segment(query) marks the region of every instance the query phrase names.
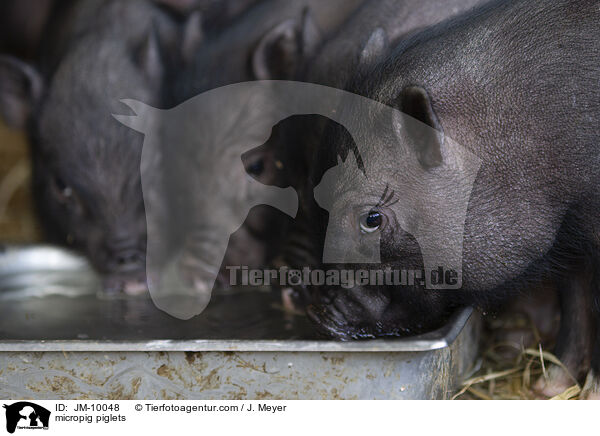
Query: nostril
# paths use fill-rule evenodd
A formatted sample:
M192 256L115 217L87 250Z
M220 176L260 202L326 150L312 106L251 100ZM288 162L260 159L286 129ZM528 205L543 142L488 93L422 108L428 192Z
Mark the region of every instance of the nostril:
M112 259L112 263L116 269L123 272L138 269L144 266L145 258L144 253L140 250L136 248L127 249L115 250L110 253L110 258Z

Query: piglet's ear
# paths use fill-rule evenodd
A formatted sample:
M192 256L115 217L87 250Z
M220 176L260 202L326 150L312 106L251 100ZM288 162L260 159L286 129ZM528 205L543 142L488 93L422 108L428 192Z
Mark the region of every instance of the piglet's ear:
M309 9L305 9L301 19L289 19L272 28L260 41L252 56L252 66L255 77L260 80L289 79L293 77L302 60L314 54L322 38L321 33Z
M34 107L40 100L43 90L43 81L39 73L31 66L12 57L6 56L0 56L0 115L9 126L16 128L23 128L26 124L31 114Z
M323 39L322 33L309 8L306 8L303 12L301 27L301 42L302 48L301 52L304 57L315 55L317 50Z
M393 129L399 137L404 132L414 147L419 161L424 168L430 168L438 166L442 163L442 148L444 140L443 130L433 109L430 97L425 89L419 86L410 86L403 89L397 98L396 104L398 108L406 117L401 114L397 111L394 111L393 118Z
M364 68L365 66L374 64L378 60L382 58L389 45L389 44L386 32L381 28L377 28L371 33L360 54L359 61L359 65Z
M182 41L181 46L183 62L189 63L193 61L195 54L204 40L204 33L202 25L202 15L200 11L195 11L189 15L183 27Z
M164 72L164 64L159 41L159 34L157 24L153 23L142 42L135 51L134 56L135 62L148 78L154 83L158 84L162 80Z

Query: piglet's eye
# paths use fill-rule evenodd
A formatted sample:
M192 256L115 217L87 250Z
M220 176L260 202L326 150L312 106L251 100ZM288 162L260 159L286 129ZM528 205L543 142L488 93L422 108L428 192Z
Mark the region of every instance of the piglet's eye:
M375 210L372 210L367 213L361 216L359 222L360 229L362 233L372 233L378 230L381 226L383 222L383 215L379 212Z
M246 169L247 173L252 176L260 176L264 171L264 160L260 159L250 164Z

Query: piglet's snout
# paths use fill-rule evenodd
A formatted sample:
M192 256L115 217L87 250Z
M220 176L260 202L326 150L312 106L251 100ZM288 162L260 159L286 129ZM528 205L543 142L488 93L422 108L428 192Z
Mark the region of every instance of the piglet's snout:
M109 269L114 272L123 273L135 271L145 268L145 251L143 245L132 239L114 239L107 241L105 249L106 248Z

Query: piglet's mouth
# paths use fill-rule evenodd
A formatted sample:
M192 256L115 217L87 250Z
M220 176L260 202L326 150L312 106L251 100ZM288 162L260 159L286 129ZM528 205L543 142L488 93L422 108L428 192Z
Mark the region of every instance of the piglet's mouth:
M357 323L355 326L348 322L343 314L333 306L322 306L312 305L307 308L307 314L309 318L316 326L318 333L323 336L344 341L374 339L388 337L398 337L407 336L405 329L385 327L382 323L376 322L372 324Z
M307 316L312 321L316 328L319 335L343 341L360 340L382 338L405 337L413 333L408 329L394 325L394 326L381 322L368 323L352 323L348 321L344 314L333 305L313 305L307 306Z
M135 297L147 294L148 292L148 287L145 275L141 274L139 275L115 275L105 276L102 281L102 295L110 297L123 296L130 296Z
M345 341L367 339L398 337L405 337L415 333L411 329L404 327L399 318L376 319L369 315L366 307L351 299L342 291L337 291L321 287L318 291L313 289L312 299L313 303L308 306L306 310L307 316L313 323L321 336Z
M359 338L357 330L349 325L341 313L336 310L327 307L323 305L309 305L306 310L308 318L314 323L318 333L322 336L337 339L343 341L348 341Z

